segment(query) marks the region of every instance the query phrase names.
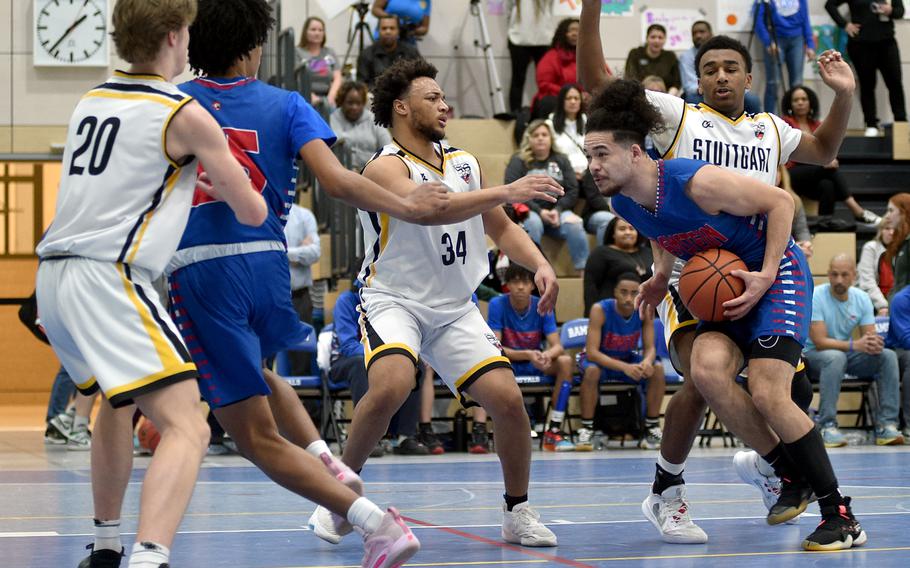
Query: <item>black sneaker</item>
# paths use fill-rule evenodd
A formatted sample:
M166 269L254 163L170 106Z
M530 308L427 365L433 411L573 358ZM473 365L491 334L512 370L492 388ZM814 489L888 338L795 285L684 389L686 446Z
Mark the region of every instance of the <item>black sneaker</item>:
M843 504L827 507L821 507L822 520L813 533L804 540L802 545L805 550L812 551L827 551L847 549L865 544L867 540L867 535L853 514L850 506L851 498L845 496Z
M121 564L121 560L124 556L123 548L119 553L109 549L94 550L94 544L90 544L85 547L91 551L89 556L84 559L79 563L78 568L119 568Z
M421 443L414 437L407 437L399 442L398 446L394 449L394 453L400 455L428 455L429 451L427 447Z
M485 425L482 424L473 426L471 440L468 447L468 452L472 454L484 454L489 453L489 436Z
M50 423L48 423L44 436L44 443L50 445L66 445L68 440L67 436L61 432L57 427Z
M788 521L798 516L804 512L809 504L814 498L812 490L804 480L792 481L784 476L781 480L781 491L780 496L777 501L769 510L766 520L769 525L777 525Z
M430 454L437 455L443 454L445 451L441 442L432 430L421 430L417 435L417 440L428 449Z

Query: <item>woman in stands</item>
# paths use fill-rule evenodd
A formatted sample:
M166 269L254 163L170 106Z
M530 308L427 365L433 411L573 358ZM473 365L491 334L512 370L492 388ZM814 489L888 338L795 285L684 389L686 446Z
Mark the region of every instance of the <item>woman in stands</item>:
M887 316L889 311L888 295L894 284L894 277L893 268L890 263L886 261L886 249L893 239L895 229L882 222L875 237L863 245L857 268L858 279L858 287L869 294L876 312L876 316Z
M905 192L892 196L889 200L883 223L886 226L894 229L893 237L886 250L886 260L893 268L894 282L890 292L890 297L894 296L904 287L910 284L910 193Z
M542 118L547 116L557 107L557 96L564 85L577 82L576 65L576 46L579 28L579 20L575 18L567 18L560 22L554 34L551 47L538 62L536 76L538 91L535 95L531 107L531 116L535 118Z
M584 271L584 290L585 316L589 315L592 305L602 300L613 297L618 277L624 273L632 272L638 275L642 281L650 279L653 261L652 252L647 239L643 236L630 224L621 218L615 217L607 226L602 245L595 248L590 255Z
M351 151L351 159L350 168L359 172L376 151L392 141L388 130L375 124L373 112L365 108L368 92L366 84L361 82L345 82L338 91L335 101L337 108L330 116L330 125L338 140L336 144L342 144Z
M793 189L799 196L819 201L818 215L832 216L836 201L843 201L858 222L878 225L882 219L873 212L865 209L856 201L839 170L839 160L835 159L823 166L796 163L792 161L787 164ZM814 133L821 123L817 116L819 105L816 93L807 86L798 85L789 89L783 96L781 105L783 114L782 118L791 126L809 134Z
M302 29L301 38L296 50L297 66L306 66L309 72L311 94L310 99L311 104L319 110L326 111L333 105L342 82L341 75L341 64L333 49L325 46L326 41L325 22L319 17L308 17L305 22Z
M582 225L582 219L572 211L578 197L579 189L575 174L568 157L554 149L555 134L546 120L538 119L531 122L525 132L518 152L513 155L506 169L504 182L508 184L528 174L547 174L563 186L565 193L555 204L539 200L528 201L527 205L530 209L523 221L523 226L535 243L540 245L544 233L550 236L567 242L574 268L582 275L589 252L588 240Z

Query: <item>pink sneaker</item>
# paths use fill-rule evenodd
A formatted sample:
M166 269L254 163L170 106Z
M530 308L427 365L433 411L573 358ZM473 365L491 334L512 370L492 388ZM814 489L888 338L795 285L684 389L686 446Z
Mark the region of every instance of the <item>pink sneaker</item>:
M363 496L363 482L359 476L338 458L328 453L322 453L320 458L329 471L342 483L359 495Z
M318 506L309 519L308 526L318 537L332 544L338 544L342 538L354 529L347 519L330 511L324 507ZM320 458L329 471L342 483L359 495L363 495L363 483L360 477L339 459L328 453L322 453Z
M365 554L361 564L362 568L398 568L420 550L420 543L401 518L399 512L393 507L389 507L378 529L364 539Z

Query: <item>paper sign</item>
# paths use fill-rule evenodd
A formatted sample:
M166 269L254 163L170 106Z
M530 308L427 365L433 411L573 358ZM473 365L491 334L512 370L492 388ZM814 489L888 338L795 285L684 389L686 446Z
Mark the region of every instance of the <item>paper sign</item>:
M645 43L647 28L653 24L662 24L667 30L667 36L664 49L676 51L686 50L692 47L691 32L691 26L696 21L705 19L702 13L697 10L689 9L649 9L643 11L641 15L641 31L642 43Z

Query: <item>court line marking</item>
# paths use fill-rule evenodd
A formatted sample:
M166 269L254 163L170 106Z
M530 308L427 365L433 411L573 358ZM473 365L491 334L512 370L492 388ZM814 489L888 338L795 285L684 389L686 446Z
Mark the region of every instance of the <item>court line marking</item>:
M810 551L800 550L730 553L719 553L676 555L667 555L623 557L582 558L578 561L595 562L628 561L683 559L751 557L787 555L809 555L813 556L823 554L861 553L866 552L887 552L910 551L910 547L885 547L875 548L856 547L846 550L824 551Z

